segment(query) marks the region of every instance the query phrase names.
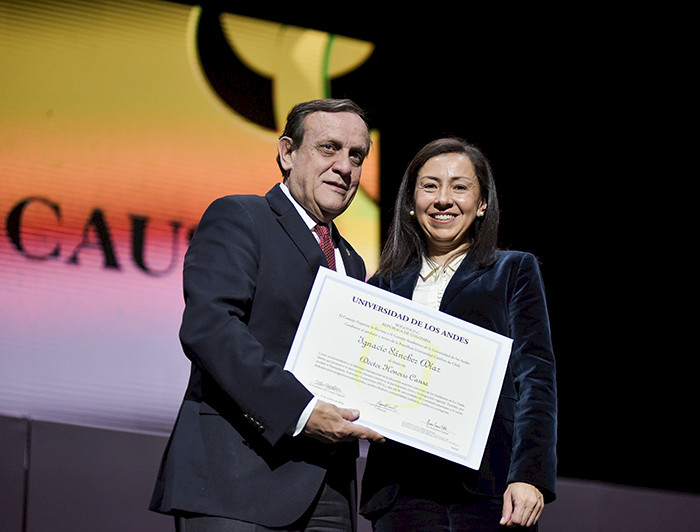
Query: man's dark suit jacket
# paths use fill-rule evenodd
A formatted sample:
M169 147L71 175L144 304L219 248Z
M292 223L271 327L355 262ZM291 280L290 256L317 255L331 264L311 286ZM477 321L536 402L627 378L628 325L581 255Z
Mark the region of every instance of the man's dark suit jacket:
M189 383L161 464L150 508L163 513L185 512L234 518L272 527L291 523L302 515L318 492L327 469L336 460L345 460L353 472L358 444L328 445L304 436L289 436L312 395L297 379L283 368L317 271L328 264L318 243L283 191L277 185L265 196L228 196L214 201L204 213L185 257L183 276L186 303L180 333L181 344L192 365ZM340 249L347 274L364 281L366 269L361 258L333 227L336 245Z
M555 368L544 289L538 264L534 256L527 253L508 251L499 253L497 261L488 268L477 267L467 255L448 285L441 301L440 311L514 339L508 366L494 419L480 468L476 471L393 442L370 445L362 487L361 512L370 518L389 506L397 496L399 484L406 493L435 495L461 485L470 492L490 496L502 496L508 483L519 481L533 484L542 491L546 501L554 500L556 473L556 393ZM381 275L370 278L370 283L410 299L418 279L419 267L394 279Z

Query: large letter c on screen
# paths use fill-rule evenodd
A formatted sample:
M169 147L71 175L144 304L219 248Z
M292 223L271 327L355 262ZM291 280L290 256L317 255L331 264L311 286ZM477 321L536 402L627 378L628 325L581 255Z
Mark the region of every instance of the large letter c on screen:
M35 254L26 250L22 242L22 216L27 206L31 203L38 202L47 206L55 213L58 222L60 222L61 216L59 205L45 198L37 197L29 197L18 203L10 212L7 219L7 233L10 240L20 253L29 258L40 260L53 259L58 257L60 253L60 247L57 243L51 252L41 254Z

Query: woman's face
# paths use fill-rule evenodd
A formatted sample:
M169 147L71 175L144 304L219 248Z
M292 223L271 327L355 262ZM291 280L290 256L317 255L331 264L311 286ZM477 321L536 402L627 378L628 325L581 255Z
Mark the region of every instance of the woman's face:
M418 172L414 194L416 219L427 237L429 254L433 257L446 254L469 246L466 236L478 213L482 214L487 204L481 200L480 186L473 166L469 158L461 153L449 153L436 156L428 160Z

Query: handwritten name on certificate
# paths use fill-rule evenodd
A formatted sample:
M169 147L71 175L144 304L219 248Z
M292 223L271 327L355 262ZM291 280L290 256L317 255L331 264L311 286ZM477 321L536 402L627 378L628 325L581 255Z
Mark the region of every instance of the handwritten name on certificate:
M328 269L320 268L307 303L285 367L291 372L318 398L340 406L360 409L360 419L355 422L371 428L388 438L474 469L479 468L503 382L512 343L511 339Z

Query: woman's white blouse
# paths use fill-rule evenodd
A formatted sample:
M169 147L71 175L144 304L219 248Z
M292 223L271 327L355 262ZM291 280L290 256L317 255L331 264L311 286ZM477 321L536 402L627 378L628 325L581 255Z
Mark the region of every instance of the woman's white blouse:
M413 301L439 310L443 294L452 277L466 255L466 252L454 259L445 267L440 266L427 257L423 257L422 265L418 280L412 298Z

